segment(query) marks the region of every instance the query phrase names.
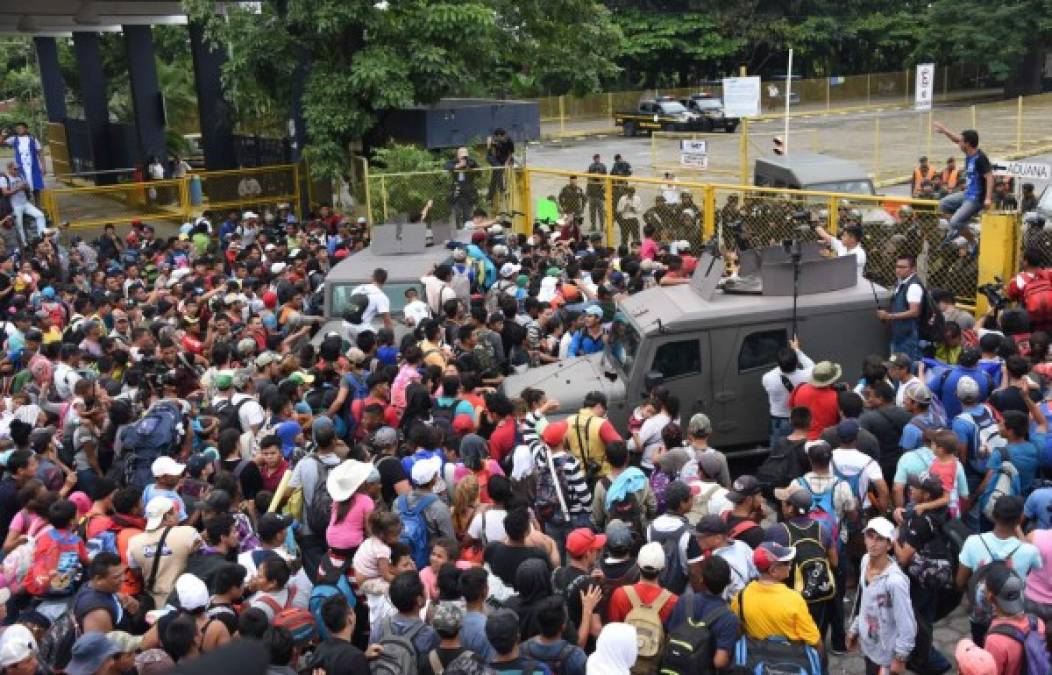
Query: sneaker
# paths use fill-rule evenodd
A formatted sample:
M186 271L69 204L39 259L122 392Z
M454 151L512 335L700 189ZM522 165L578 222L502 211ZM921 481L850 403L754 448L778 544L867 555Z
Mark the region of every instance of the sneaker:
M829 650L831 654L839 656L843 656L847 654L848 650L846 646L842 646L832 645Z

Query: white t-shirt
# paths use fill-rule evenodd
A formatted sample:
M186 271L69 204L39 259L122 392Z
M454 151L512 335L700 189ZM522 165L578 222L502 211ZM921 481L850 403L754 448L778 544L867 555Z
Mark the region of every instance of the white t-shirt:
M877 480L883 480L883 474L879 463L871 457L856 449L845 449L841 448L833 451L830 467L834 472L840 475L853 476L861 472L861 477L859 481L859 493L864 496L863 508L871 504L868 495L868 487L871 482ZM860 495L854 495L856 498Z
M654 454L662 444L662 431L670 422L669 416L663 412L659 413L645 420L640 428L639 435L642 447L637 447L633 438L629 438L627 446L630 450L641 450L643 454L641 463L644 467L653 468L652 458Z
M789 418L789 402L790 392L785 386L782 380L782 371L778 366L763 374L762 384L767 393L769 401L769 412L772 417ZM810 380L814 364L812 360L800 350L796 350L799 368L786 376L794 388Z
M301 594L308 599L313 589L313 585L307 576L302 566L290 579L287 585L296 587L297 596ZM236 562L246 570L246 581L253 579L257 574L257 567L253 555L253 551L247 551L239 554ZM283 547L270 550L288 563L292 563L296 558Z
M842 257L852 255L856 255L857 268L860 276L863 274L867 259L866 254L860 243L854 248L849 250L840 239L834 238L830 242L830 247L838 256Z
M907 304L921 303L923 299L923 287L918 283L912 283L916 279L916 275L912 275L904 281L899 281L896 285L895 290L896 294L904 282L910 284L906 294Z
M504 542L507 536L504 526L504 519L507 513L504 509L490 508L483 513L476 513L468 527L467 532L474 540L481 541L483 518L485 521L486 542Z
M363 313L361 324L350 324L356 333L366 330L371 330L373 321L377 316L390 313L390 301L382 289L371 283L369 284L363 284L357 287L352 291L352 295L357 294L363 294L369 297L369 303Z
M413 326L418 326L422 322L430 318L431 313L426 303L419 299L405 305L403 312L406 318L411 321Z
M5 174L0 177L1 180L0 187L7 189L16 189L8 198L10 205L14 208L24 207L28 200L27 193L23 190L17 190L21 186L25 184L25 180L18 176L13 177Z
M731 572L730 582L724 590L722 597L729 602L731 598L743 589L749 581L758 578L759 574L753 560L753 549L743 541L737 540L730 540L725 546L714 551L717 556L724 559L729 565Z

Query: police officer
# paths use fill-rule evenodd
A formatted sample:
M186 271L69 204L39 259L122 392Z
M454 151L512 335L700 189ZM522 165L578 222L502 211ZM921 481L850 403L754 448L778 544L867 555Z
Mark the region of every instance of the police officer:
M589 220L591 231L596 231L596 220L599 224L599 229L603 229L605 225L604 192L604 178L589 177L587 188L587 196L589 211ZM592 156L592 161L586 172L591 176L605 176L608 168L602 163L599 153Z

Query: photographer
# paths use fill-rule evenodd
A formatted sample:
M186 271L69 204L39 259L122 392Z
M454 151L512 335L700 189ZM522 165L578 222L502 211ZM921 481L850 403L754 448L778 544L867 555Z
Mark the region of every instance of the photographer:
M478 163L469 156L469 152L466 147L462 147L457 150L456 158L446 162L445 169L451 173L452 179L451 205L454 226L458 229L462 229L471 218L478 196L477 189L474 182L474 171L478 169Z
M487 198L489 202L493 203L499 193L505 193L505 169L512 165L515 147L514 142L504 128L496 128L491 137L487 138L487 161L493 168Z

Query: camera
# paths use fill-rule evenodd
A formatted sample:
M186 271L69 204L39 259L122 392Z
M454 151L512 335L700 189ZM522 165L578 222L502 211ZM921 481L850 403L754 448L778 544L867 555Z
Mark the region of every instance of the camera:
M999 310L1006 306L1007 301L1002 292L1003 282L1001 278L995 276L994 281L986 284L980 285L977 290L985 296L990 307Z

